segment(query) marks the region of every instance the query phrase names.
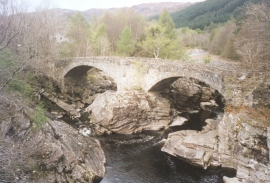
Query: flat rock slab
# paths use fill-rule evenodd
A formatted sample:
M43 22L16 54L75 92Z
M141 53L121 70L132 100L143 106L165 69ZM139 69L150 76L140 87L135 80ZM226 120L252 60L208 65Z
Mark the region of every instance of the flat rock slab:
M163 145L162 151L166 152L172 155L180 158L192 164L206 168L210 165L210 161L213 155L214 151L217 147L217 132L216 130L210 131L206 133L199 133L195 131L187 130L189 131L182 131L171 133L166 141L164 147Z
M237 179L239 178L231 178L224 176L223 179L224 183L242 183Z

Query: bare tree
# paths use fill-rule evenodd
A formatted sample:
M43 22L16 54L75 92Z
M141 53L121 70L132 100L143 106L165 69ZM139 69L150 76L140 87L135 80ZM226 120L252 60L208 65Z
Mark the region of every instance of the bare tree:
M0 3L0 59L1 63L0 68L0 93L8 83L14 78L15 74L19 72L22 68L24 64L22 63L18 66L16 67L12 64L9 63L13 61L12 60L10 56L10 52L12 51L12 45L18 36L20 31L19 28L21 25L21 21L18 21L17 14L21 13L16 7L15 1L11 0L1 0Z
M269 57L270 39L270 29L269 31L270 23L270 8L269 3L265 2L257 4L247 3L244 8L245 8L244 20L242 24L235 43L237 53L241 56L244 61L250 66L252 70L253 76L255 76L255 70L262 67L266 64Z
M254 77L255 75L255 65L258 64L258 63L262 56L264 49L263 50L263 45L262 43L252 39L241 39L243 40L238 40L235 44L237 48L237 52L250 67L251 65L251 69L252 71Z
M121 9L117 11L112 13L113 12L106 12L101 16L100 21L105 24L106 28L106 31L109 41L111 44L113 51L116 51L117 47L117 43L119 39L119 36L123 30L125 26L127 26L131 29L134 41L135 40L137 40L144 34L145 28L147 25L146 19L143 17L138 13L132 9Z
M27 64L33 66L37 66L49 58L58 56L59 52L57 48L57 43L55 39L55 36L57 32L58 24L57 20L53 11L46 9L39 9L38 11L29 13L27 11L26 5L20 4L21 0L0 0L0 70L0 92L7 86L9 82L13 80L15 75L23 69Z
M22 71L29 61L44 58L51 53L52 47L51 42L52 26L50 30L51 21L48 20L48 12L39 12L27 13L26 6L20 4L20 0L0 0L0 101L1 109L5 109L1 115L1 125L3 128L5 122L7 126L12 124L12 119L18 106L13 102L14 98L9 100L4 90L11 81L15 80L15 76L21 71ZM27 148L13 142L12 135L8 137L8 134L3 134L5 129L0 129L0 182L15 182L17 177L23 172L32 171L34 160L29 158L31 148ZM11 109L7 106L14 106L9 102L13 103L16 109ZM6 106L3 101L8 101ZM9 116L10 113L13 116Z

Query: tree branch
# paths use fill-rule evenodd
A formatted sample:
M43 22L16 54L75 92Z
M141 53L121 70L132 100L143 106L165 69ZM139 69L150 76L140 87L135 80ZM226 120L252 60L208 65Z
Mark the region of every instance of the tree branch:
M6 45L1 48L0 47L0 51L8 47L10 43L15 36L19 34L20 33L17 33L15 34L10 38L6 44Z
M22 63L19 68L12 73L12 74L0 88L0 92L4 89L9 82L12 81L13 77L14 79L15 74L21 71L25 63Z

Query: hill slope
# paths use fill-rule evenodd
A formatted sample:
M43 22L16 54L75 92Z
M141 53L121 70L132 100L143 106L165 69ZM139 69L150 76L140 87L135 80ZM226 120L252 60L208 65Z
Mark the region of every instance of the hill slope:
M139 13L147 17L148 17L161 14L164 8L165 8L171 13L182 10L188 7L189 6L193 5L195 3L186 2L188 3L176 2L162 2L158 3L148 3L137 5L130 7Z
M131 7L116 8L104 9L91 9L84 11L80 12L85 16L86 19L90 21L91 20L93 16L99 17L101 15L106 11L110 12L114 12L120 9L133 9L140 14L146 17L148 17L161 14L161 13L165 7L170 13L172 13L181 10L189 6L193 5L193 3L188 3L190 2L185 3L179 2L163 2L159 3L147 3L143 4L135 5ZM68 16L80 11L75 10L61 9L54 9L54 10L58 15L60 17L65 20Z
M197 29L198 28L203 30L204 26L208 26L211 22L217 23L221 23L225 22L232 16L237 16L237 10L241 7L246 3L250 1L256 3L256 2L260 2L262 0L208 0L204 2L197 3L180 11L173 13L172 14L172 18L175 22L176 28L185 27L185 26L189 27L193 29Z

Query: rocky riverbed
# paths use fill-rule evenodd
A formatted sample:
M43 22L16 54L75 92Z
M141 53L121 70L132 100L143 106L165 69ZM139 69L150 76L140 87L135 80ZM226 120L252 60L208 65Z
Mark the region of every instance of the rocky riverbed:
M110 134L132 134L150 130L167 130L171 128L175 129L167 138L161 150L201 169L208 169L214 166L236 169L236 178L223 177L225 182L270 182L270 176L269 154L270 138L269 118L263 117L249 108L230 108L218 91L214 90L205 84L190 78L180 78L167 88L157 88L151 92L137 91L115 91L116 87L112 80L96 69L90 69L85 80L80 83L76 79L67 77L65 81L67 86L61 93L51 80L42 80L42 85L52 87L35 90L36 99L47 102L48 118L47 123L40 129L36 129L33 118L34 111L28 107L22 108L9 102L5 99L1 100L1 112L2 116L1 133L4 145L11 144L25 154L24 158L28 162L11 177L19 182L26 182L30 180L41 182L99 182L105 174L105 156L99 141L95 139L102 134L110 138ZM257 88L253 94L255 99L260 103L264 103L266 107L269 103L261 88ZM3 173L7 171L4 165L4 170L0 169ZM224 106L227 107L224 113Z

